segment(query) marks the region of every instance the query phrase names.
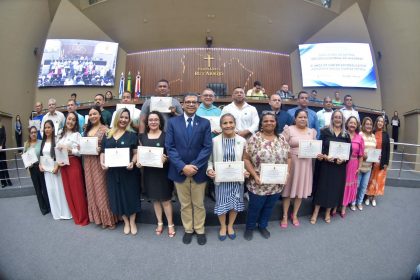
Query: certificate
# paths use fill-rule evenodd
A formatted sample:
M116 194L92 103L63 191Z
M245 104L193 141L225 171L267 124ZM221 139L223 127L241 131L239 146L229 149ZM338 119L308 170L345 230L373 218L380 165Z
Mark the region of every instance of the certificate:
M288 165L286 164L274 164L262 163L260 167L260 174L261 184L285 184L286 182L287 175L288 171Z
M233 162L215 162L215 171L216 175L215 180L216 183L227 182L244 182L244 162L242 161L237 161Z
M60 149L56 147L55 148L55 152L56 162L58 163L62 163L66 165L70 165L69 161L68 152L67 148L64 148Z
M151 97L150 110L151 111L157 111L163 113L170 113L170 111L169 107L173 106L172 105L172 97Z
M299 146L298 157L301 158L316 158L318 154L322 154L322 140L299 140Z
M97 149L98 147L98 137L81 137L80 142L80 154L85 155L98 155Z
M21 155L25 168L27 168L31 166L35 163L39 161L38 160L37 156L35 152L35 149L31 148L26 152Z
M221 131L220 122L220 116L201 116L201 117L209 120L210 122L211 127L211 131Z
M29 127L33 127L31 126L37 127L35 128L39 131L41 127L41 121L39 120L29 120Z
M398 120L392 120L391 122L392 126L398 126Z
M152 167L163 168L162 156L163 154L164 149L161 147L156 147L138 146L137 153L137 162L139 163L143 166Z
M367 157L366 162L378 163L380 162L381 150L382 149L367 149Z
M55 165L55 164L54 160L50 157L44 156L40 156L40 164L44 170L44 171L52 173L54 169Z
M130 149L128 148L108 148L106 149L105 150L105 166L110 167L126 167L129 165L130 161Z
M116 107L116 111L120 110L118 109L127 108L125 109L129 110L130 114L130 118L133 119L135 106L134 104L117 104Z
M84 124L87 125L89 120L89 115L85 115L84 118L85 121Z
M328 155L331 157L343 160L349 160L351 143L350 145L350 143L337 142L335 141L330 141L329 150L329 151Z

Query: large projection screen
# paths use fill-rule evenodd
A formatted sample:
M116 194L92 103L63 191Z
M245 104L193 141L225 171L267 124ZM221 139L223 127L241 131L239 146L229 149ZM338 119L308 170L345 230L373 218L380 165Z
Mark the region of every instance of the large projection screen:
M318 44L307 44L299 45L303 84L304 87L342 87L365 88L377 88L375 70L369 44L363 43L320 43Z

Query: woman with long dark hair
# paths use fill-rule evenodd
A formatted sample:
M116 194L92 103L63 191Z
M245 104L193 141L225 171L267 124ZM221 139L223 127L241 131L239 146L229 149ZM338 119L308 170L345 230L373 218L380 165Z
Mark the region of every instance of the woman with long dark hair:
M111 212L106 181L106 171L101 168L99 154L101 149L101 145L103 137L106 137L107 128L101 115L101 111L99 106L94 106L89 111L89 119L85 131L85 137L98 137L98 155L83 155L85 180L87 196L89 220L98 225L102 225L102 228L114 229L117 222L117 217Z
M40 162L39 167L40 171L44 173L44 176L50 205L51 213L54 219L71 219L72 217L66 198L63 185L60 168L56 162L52 171L53 172L45 171L44 166ZM55 138L55 130L53 122L51 120L47 120L44 124L43 131L43 138L41 144L41 149L40 156L44 156L54 160L55 162L55 152L54 148L56 147Z
M41 146L42 141L37 139L37 134L38 132L35 126L31 126L29 129L29 135L28 139L25 143L23 153L27 152L33 148L38 159L38 161L28 168L34 187L38 202L41 213L45 215L50 212L50 208L44 175L39 168L39 161Z
M399 131L400 123L401 123L399 118L398 113L397 111L394 111L394 114L391 120L392 132L392 137L394 140L394 142L398 142L399 136ZM398 145L394 144L394 150L397 150L397 146Z
M57 145L58 149L62 149L67 150L69 159L69 166L59 162L58 163L61 168L62 179L65 192L69 207L71 211L75 224L83 226L89 224L87 205L84 181L79 149L80 149L80 140L81 136L79 132L79 123L77 114L73 112L69 112L66 118L66 122Z
M16 143L17 147L22 147L22 124L20 119L20 115L16 115L15 122L15 135Z

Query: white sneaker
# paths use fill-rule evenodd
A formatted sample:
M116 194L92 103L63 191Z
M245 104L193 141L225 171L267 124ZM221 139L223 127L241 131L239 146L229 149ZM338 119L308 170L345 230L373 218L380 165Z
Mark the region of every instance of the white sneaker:
M365 205L368 206L370 205L370 201L368 197L365 201Z
M372 206L375 207L376 207L376 201L374 198L372 201Z
M357 207L360 211L363 211L363 207L362 204L358 204Z

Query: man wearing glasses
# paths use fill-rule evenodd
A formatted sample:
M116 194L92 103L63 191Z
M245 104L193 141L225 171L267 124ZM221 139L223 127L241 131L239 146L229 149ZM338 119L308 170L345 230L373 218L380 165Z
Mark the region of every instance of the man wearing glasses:
M344 98L344 107L339 110L342 111L344 118L344 122L346 122L349 117L354 116L358 121L360 124L360 119L358 111L353 108L353 103L351 95L345 95Z
M244 89L240 87L236 87L233 92L232 95L233 102L224 107L221 114L222 116L227 113L231 113L236 119L236 124L237 134L245 138L248 138L258 130L259 120L258 112L254 106L248 104L245 100L245 94Z
M56 101L53 97L48 100L48 113L43 117L40 132L42 137L43 135L43 131L44 125L47 120L51 120L54 124L55 132L55 136L62 132L61 131L64 126L65 121L65 117L63 113L59 111L56 110Z
M207 119L202 118L196 114L198 107L198 95L191 93L187 93L184 97L183 107L184 111L182 115L170 118L168 123L165 142L165 146L167 151L170 163L169 167L168 176L170 180L174 181L181 207L181 217L185 233L183 237L183 244L189 244L192 240L193 234L197 233L197 241L199 245L204 245L207 241L204 227L206 212L204 205L204 197L207 178L206 172L208 160L212 151L212 143L210 123Z
M202 93L200 97L201 104L200 104L196 113L198 116L203 117L220 117L222 112L219 108L214 105L213 104L215 100L215 94L212 89L206 88ZM212 130L212 137L216 137L215 136L220 133L220 131L218 131L214 130L213 132Z

